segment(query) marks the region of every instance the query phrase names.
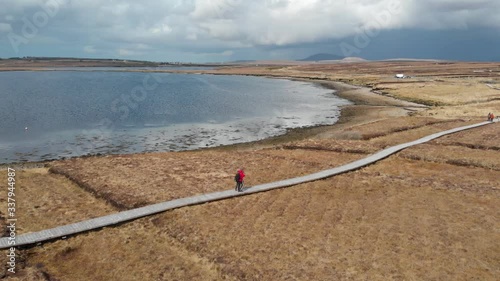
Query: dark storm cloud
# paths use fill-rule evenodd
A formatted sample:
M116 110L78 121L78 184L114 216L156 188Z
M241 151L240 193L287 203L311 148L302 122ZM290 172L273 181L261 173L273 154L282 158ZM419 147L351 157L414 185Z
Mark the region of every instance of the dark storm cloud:
M458 30L474 32L481 29L500 30L500 1L494 0L337 0L257 0L253 1L233 0L168 0L134 1L130 0L114 1L85 0L4 0L0 12L0 56L57 54L61 53L82 56L139 58L159 60L179 58L193 60L224 60L249 53L266 57L265 49L274 48L285 50L301 49L296 46L309 46L310 50L320 49L327 42L343 40L356 47L350 39L360 33L367 33L371 42L375 42L380 34L403 31L442 32L444 38L446 33ZM356 55L368 52L374 46L363 46ZM278 54L268 53L267 58L283 58ZM283 53L293 57L293 51Z

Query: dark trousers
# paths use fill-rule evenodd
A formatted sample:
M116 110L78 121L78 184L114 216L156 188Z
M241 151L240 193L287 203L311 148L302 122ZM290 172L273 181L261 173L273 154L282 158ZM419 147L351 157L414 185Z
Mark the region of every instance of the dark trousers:
M243 186L243 182L236 182L236 185L235 190L238 191L242 191Z

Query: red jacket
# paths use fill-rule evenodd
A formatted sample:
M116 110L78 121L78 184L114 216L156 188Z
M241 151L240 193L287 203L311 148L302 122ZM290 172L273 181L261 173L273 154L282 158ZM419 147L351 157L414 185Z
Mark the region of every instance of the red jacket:
M244 171L240 170L238 170L238 172L240 176L240 177L239 181L242 182L243 182L245 176Z

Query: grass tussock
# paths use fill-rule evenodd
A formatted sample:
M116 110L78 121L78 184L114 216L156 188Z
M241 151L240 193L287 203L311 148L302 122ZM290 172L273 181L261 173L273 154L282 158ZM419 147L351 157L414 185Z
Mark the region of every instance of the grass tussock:
M114 207L96 198L90 193L80 187L62 176L49 173L44 167L43 169L21 170L16 170L16 188L15 192L16 206L16 216L19 222L17 229L18 234L33 232L55 227L109 214L117 211ZM7 188L0 189L0 205L7 206ZM7 182L6 172L0 172L0 182ZM6 217L5 212L7 210L0 209L0 213L2 217Z
M484 170L437 163L406 160L394 157L362 170L330 179L260 194L180 209L135 221L129 224L79 236L44 247L30 250L30 264L43 263L46 270L55 277L62 276L75 280L90 278L94 280L110 280L118 276L123 280L133 280L141 275L144 280L273 280L303 279L326 280L333 277L339 280L358 279L385 280L389 277L407 279L431 279L437 275L454 279L479 277L483 280L494 280L495 274L490 269L495 267L499 252L495 242L499 199L492 187L500 172L475 180ZM92 269L78 265L90 263L94 265ZM453 173L461 173L464 179L456 177ZM64 266L58 266L64 255ZM96 249L100 250L96 260Z
M428 161L440 163L446 163L454 165L476 167L500 171L500 151L497 150L485 151L481 149L474 149L458 146L444 146L427 144L423 144L416 147L410 148L399 153L400 156L410 159Z
M92 157L55 162L51 164L51 170L65 175L98 197L103 198L114 206L125 209L133 208L155 203L216 191L232 189L234 184L234 174L238 168L245 167L247 175L245 183L249 186L300 176L341 164L354 158L349 155L341 156L332 152L305 153L298 151L293 152L281 150L265 150L257 152L224 152L220 151L153 154L146 154L122 156Z
M308 140L297 142L295 142L283 145L283 148L289 150L296 150L317 151L321 152L322 151L328 152L329 151L340 153L361 154L368 154L373 153L380 149L380 148L369 144L363 141L349 140L327 139L321 140Z

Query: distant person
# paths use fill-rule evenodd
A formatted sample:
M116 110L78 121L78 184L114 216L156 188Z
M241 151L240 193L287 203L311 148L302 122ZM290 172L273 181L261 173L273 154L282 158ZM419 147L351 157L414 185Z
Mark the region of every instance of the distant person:
M244 172L244 168L242 168L238 170L235 176L236 185L235 190L239 192L241 192L243 189L243 184L245 175Z
M488 121L492 121L492 113L490 113L492 112L488 113L488 117L487 115Z

